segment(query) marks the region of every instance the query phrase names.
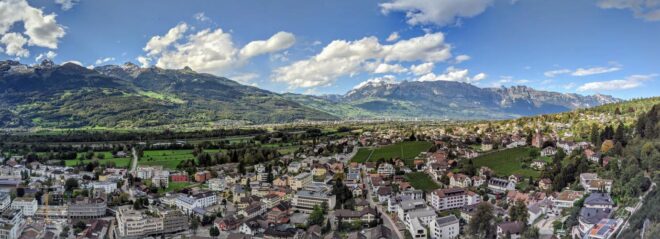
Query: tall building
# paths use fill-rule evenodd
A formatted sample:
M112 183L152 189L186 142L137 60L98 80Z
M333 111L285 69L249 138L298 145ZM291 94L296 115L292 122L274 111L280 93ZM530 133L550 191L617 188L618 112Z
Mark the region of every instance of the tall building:
M19 198L15 198L11 205L12 210L13 209L17 209L21 210L23 215L28 216L33 216L37 210L38 206L36 199L32 197L21 197Z

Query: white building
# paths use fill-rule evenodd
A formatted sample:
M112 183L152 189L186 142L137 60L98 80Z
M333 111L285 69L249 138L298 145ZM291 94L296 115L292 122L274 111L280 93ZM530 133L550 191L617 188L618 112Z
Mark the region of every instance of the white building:
M393 165L388 163L384 163L380 164L377 170L377 173L383 176L390 176L395 174L395 170Z
M194 208L204 208L208 207L217 203L217 195L213 192L202 192L189 195L181 195L175 200L176 207L188 214L192 212Z
M448 216L442 217L432 221L429 227L430 229L430 239L450 239L457 238L460 233L459 221L453 214Z
M319 191L299 190L294 196L292 202L292 206L297 210L304 212L311 212L315 206L320 206L324 201L328 206L328 208L334 208L336 202L335 195L331 195L326 192Z
M300 171L302 166L301 165L299 162L292 162L288 165L287 169L288 173L293 174L299 173Z
M461 208L467 205L467 195L464 189L460 188L449 188L447 189L438 189L431 193L429 199L430 197L430 202L433 207L437 210L448 210L456 208Z
M92 186L94 190L102 190L107 193L111 193L117 190L117 183L107 181L105 182L96 181L92 183Z
M13 209L17 209L21 210L23 215L28 216L33 216L37 210L38 206L37 202L35 198L22 197L20 198L15 198L11 205L12 210Z
M209 190L214 191L223 191L227 188L224 186L226 186L224 178L213 178L206 181L206 182L208 186Z
M305 172L298 175L297 175L291 179L290 186L293 190L299 190L303 188L312 182L313 179L311 174L307 172Z
M0 216L0 238L4 238L11 239L19 238L23 230L24 226L24 222L23 215L21 210L15 209L10 209L2 212Z
M11 198L9 194L8 193L0 192L0 211L4 211L7 208L11 206Z

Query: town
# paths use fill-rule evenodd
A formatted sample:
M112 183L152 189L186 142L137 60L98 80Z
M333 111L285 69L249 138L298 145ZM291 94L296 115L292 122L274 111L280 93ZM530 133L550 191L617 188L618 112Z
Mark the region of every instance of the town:
M27 143L17 141L31 137L6 135L1 145L3 165L0 169L1 203L0 238L79 238L84 239L117 238L370 238L587 238L600 239L615 238L630 226L631 216L643 208L645 196L656 186L651 180L657 171L658 145L646 143L638 147L640 140L632 137L658 137L650 125L658 125L654 116L660 108L656 105L638 113L631 107L625 114L618 107L613 111L580 111L515 120L453 124L421 124L401 123L369 125L330 126L318 128L237 131L241 135L198 140L192 138L148 141L66 142ZM568 114L576 114L601 124L576 130L575 123ZM638 149L642 151L639 164L624 161ZM68 137L74 141L83 137Z

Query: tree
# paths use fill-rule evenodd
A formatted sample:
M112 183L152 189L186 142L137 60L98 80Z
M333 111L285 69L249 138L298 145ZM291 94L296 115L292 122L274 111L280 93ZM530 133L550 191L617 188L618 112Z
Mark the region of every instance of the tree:
M200 223L199 224L199 219L195 216L194 216L191 221L190 229L193 231L193 234L196 234Z
M308 220L308 224L309 226L314 225L321 225L324 219L324 216L323 209L317 205L315 205L312 212L309 217Z
M524 202L525 201L519 200L517 200L514 205L510 207L509 211L509 215L512 221L518 221L526 224L529 216L528 214L527 207Z
M209 235L215 238L216 237L220 235L220 232L218 228L214 226L209 229Z
M70 178L65 181L65 190L68 192L72 192L74 188L75 189L79 187L79 185L77 179L73 178Z
M470 222L468 226L470 232L477 236L477 238L487 238L491 237L494 233L494 226L493 228L495 218L493 214L493 206L487 202L483 202L478 205L475 213Z
M530 227L525 230L521 236L522 239L538 239L540 236L539 229L536 227Z

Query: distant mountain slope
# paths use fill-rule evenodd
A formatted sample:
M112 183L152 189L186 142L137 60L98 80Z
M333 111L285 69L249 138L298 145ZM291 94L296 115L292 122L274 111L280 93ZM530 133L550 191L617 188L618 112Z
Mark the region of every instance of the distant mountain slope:
M41 65L29 66L12 61L2 61L0 67L0 127L45 127L66 128L89 127L140 127L166 125L205 125L221 122L242 122L261 123L288 122L296 120L332 120L338 118L331 115L286 99L278 94L241 84L222 77L197 73L189 69L177 70L168 70L157 68L140 68L132 64L117 66L103 66L92 70L73 64L56 65L49 61L44 61Z
M0 61L0 128L31 127L65 128L98 127L125 128L159 126L182 127L253 123L275 123L302 120L377 119L499 119L547 113L561 112L573 109L595 106L620 101L614 97L602 95L588 96L541 91L522 86L506 88L481 88L465 83L443 81L364 84L343 95L314 96L295 94L279 94L254 87L243 85L226 78L195 72L186 67L180 70L163 69L155 67L142 68L130 63L97 67L90 69L71 63L57 65L47 60L38 65L24 65L14 61Z
M362 112L342 116L359 117L365 116L383 118L424 118L447 119L498 119L540 114L553 113L617 102L621 100L608 96L602 95L586 96L543 91L539 91L523 86L516 86L508 88L480 88L470 84L457 82L445 81L413 82L364 84L342 96L316 97L315 104L319 105L317 109L336 115L341 114L334 110L338 107L361 110ZM305 104L307 96L302 96L298 100L294 97L288 98Z

